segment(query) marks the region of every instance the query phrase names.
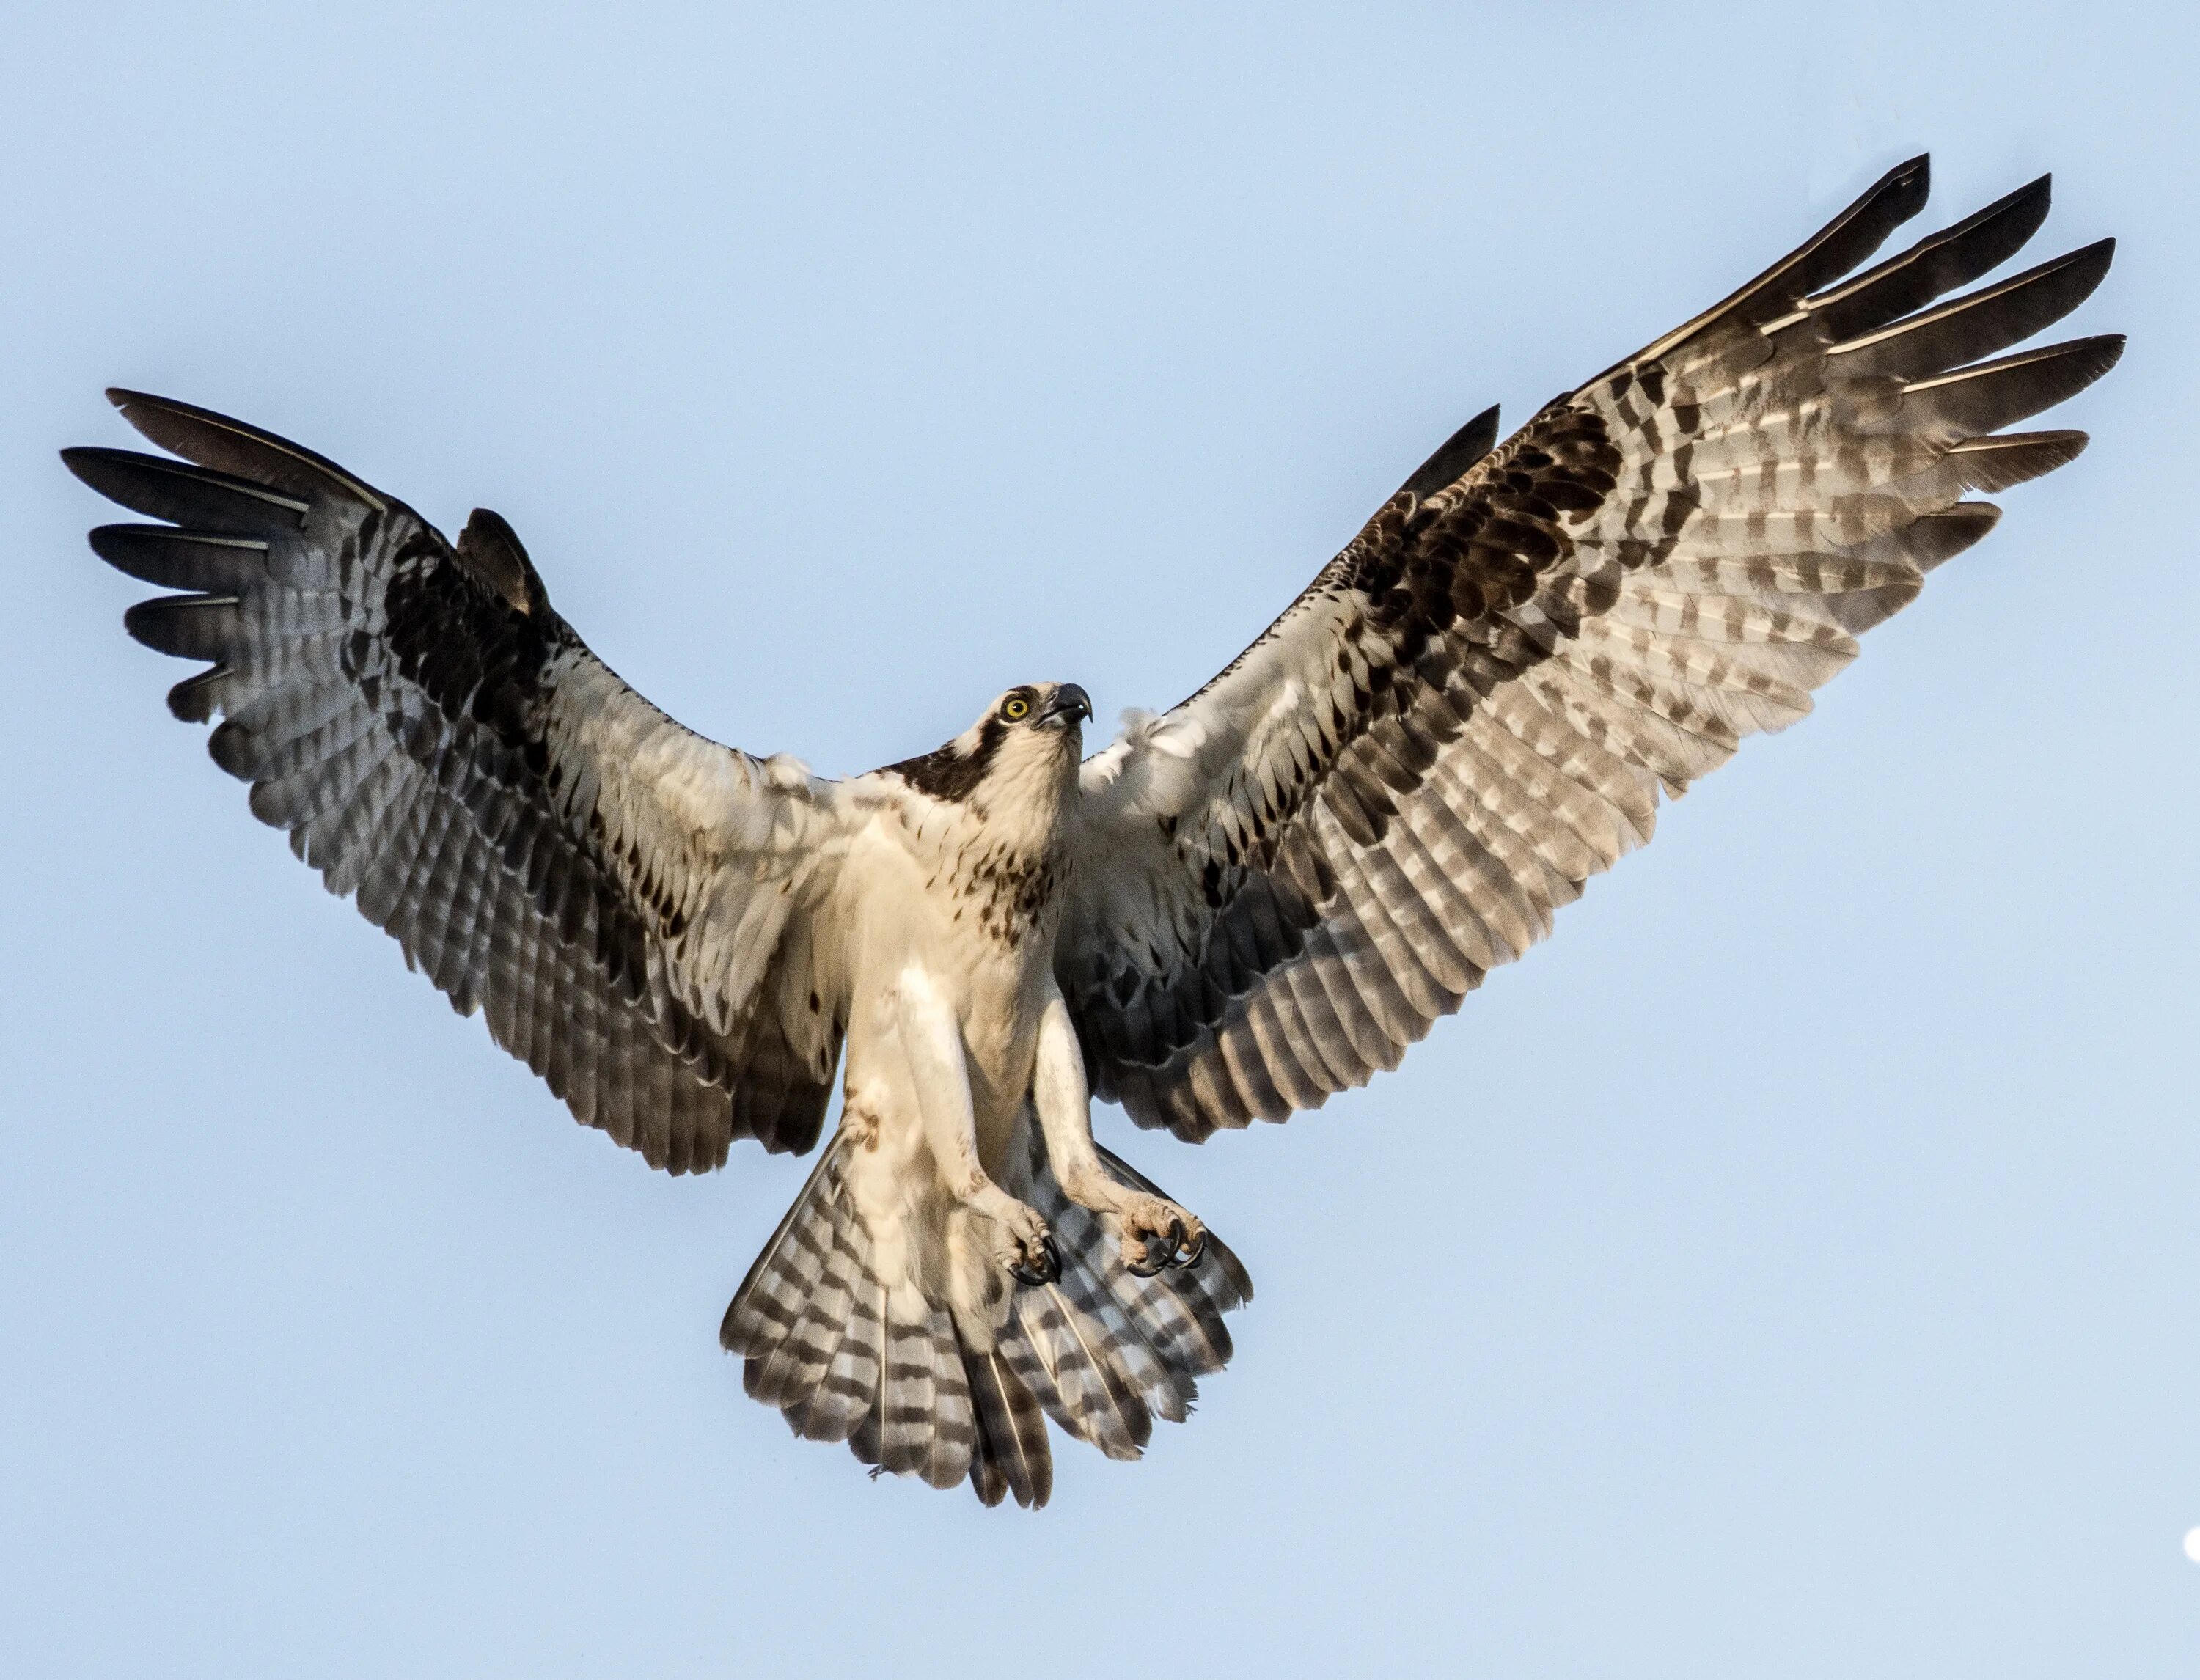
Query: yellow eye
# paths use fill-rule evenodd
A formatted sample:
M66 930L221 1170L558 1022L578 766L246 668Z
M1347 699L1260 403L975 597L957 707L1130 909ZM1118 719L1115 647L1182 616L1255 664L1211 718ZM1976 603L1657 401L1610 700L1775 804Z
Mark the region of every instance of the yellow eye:
M1003 707L1003 715L1010 721L1020 721L1030 712L1030 703L1021 696L1008 700Z

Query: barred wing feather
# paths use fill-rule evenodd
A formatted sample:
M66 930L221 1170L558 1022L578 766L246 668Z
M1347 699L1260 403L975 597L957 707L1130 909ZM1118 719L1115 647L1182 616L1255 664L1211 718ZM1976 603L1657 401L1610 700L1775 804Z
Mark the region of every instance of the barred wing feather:
M1056 959L1098 1092L1188 1139L1313 1106L1390 1067L1495 967L1522 954L1594 875L1651 836L1658 805L1729 758L1744 736L1789 724L1858 650L1857 635L1915 598L1925 573L1991 530L1999 510L1969 493L2004 489L2074 458L2084 434L2004 430L2089 385L2116 361L2122 341L2105 337L2004 354L2082 301L2108 268L2108 241L1942 303L2015 254L2045 217L2045 179L1852 278L1928 194L1922 158L1894 170L1808 243L1713 309L1546 407L1501 448L1478 420L1436 453L1255 644L1198 694L1085 763L1077 870Z
M552 609L536 571L500 518L478 512L454 546L413 512L307 450L223 417L162 399L117 391L113 398L134 426L184 460L100 448L66 452L77 476L117 502L166 524L103 526L92 546L126 574L183 593L140 603L125 621L139 641L210 666L173 690L171 709L190 722L224 717L209 740L216 763L250 784L254 814L290 833L294 851L394 938L461 1013L483 1012L494 1039L543 1078L578 1117L676 1174L719 1165L735 1136L799 1150L816 1141L838 1057L845 1007L838 976L822 971L809 930L851 793L781 760L759 761L686 731L620 682Z

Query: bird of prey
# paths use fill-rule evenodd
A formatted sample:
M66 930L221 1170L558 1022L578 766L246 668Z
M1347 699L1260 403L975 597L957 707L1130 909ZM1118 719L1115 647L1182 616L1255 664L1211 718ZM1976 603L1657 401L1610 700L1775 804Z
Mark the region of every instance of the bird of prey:
M1190 699L1083 758L1090 699L1074 682L1019 683L945 746L844 781L710 742L658 711L588 652L502 518L477 510L453 542L410 508L301 446L179 401L115 391L121 413L169 456L73 448L66 462L91 488L153 521L95 530L97 554L167 594L126 613L138 641L206 666L172 690L173 712L215 727L209 750L293 849L585 1121L673 1174L719 1167L736 1139L797 1152L816 1144L844 1063L837 1129L723 1319L749 1393L874 1466L1033 1507L1052 1485L1047 1424L1126 1459L1231 1355L1224 1315L1251 1297L1245 1269L1202 1221L1092 1139L1092 1097L1188 1141L1312 1107L1387 1068L1653 828L1657 810L1756 734L1794 722L1874 626L1997 522L1994 493L2071 461L2083 433L2004 430L2083 389L2118 360L2114 336L2011 351L2089 295L2111 260L2107 240L1945 301L2015 255L2046 215L2045 178L1870 268L1862 266L1928 196L1923 158L1898 167L1800 248L1713 307L1548 405L1501 444L1492 408L1438 448L1256 641Z

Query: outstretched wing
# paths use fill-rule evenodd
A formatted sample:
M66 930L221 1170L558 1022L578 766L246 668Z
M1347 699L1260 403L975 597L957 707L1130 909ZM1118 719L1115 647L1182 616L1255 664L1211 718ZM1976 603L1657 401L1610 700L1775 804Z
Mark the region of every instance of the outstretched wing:
M1589 878L1651 836L1657 805L1728 759L1742 736L1788 725L1857 651L1856 635L1915 598L1926 571L1985 535L1999 510L1965 494L2010 487L2072 460L2083 433L2000 431L2082 389L2115 362L2122 340L2103 337L2000 356L2086 297L2109 266L2109 241L1937 306L2012 255L2041 224L2050 197L2045 179L1846 281L1928 195L1922 158L1893 171L1812 240L1729 300L1546 408L1494 453L1472 424L1416 474L1258 641L1197 695L1085 763L1077 874L1056 961L1098 1092L1189 1139L1314 1105L1392 1065L1493 969L1540 939Z
M190 593L142 601L125 618L132 636L162 653L212 663L171 692L171 710L188 722L225 717L208 742L217 764L250 783L254 814L290 832L293 850L395 940L462 1014L483 1010L494 1039L536 1072L580 1118L676 1174L722 1164L733 1138L754 1137L773 1150L806 1150L820 1129L846 1013L838 975L823 970L809 932L854 794L782 760L761 761L698 737L657 711L596 659L550 606L539 577L502 519L478 512L454 546L411 511L307 450L219 416L163 399L118 391L111 396L138 430L186 460L101 448L66 451L70 469L102 495L166 524L108 525L91 534L95 551L132 577Z

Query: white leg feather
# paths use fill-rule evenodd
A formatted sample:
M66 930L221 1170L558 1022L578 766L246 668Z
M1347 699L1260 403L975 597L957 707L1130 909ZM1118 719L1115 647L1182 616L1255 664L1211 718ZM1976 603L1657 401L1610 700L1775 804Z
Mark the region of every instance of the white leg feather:
M1033 1093L1050 1161L1062 1191L1070 1201L1115 1224L1126 1266L1147 1276L1183 1255L1196 1255L1205 1237L1203 1224L1194 1215L1172 1201L1120 1183L1103 1165L1092 1135L1083 1054L1064 1001L1050 980L1039 1021Z

